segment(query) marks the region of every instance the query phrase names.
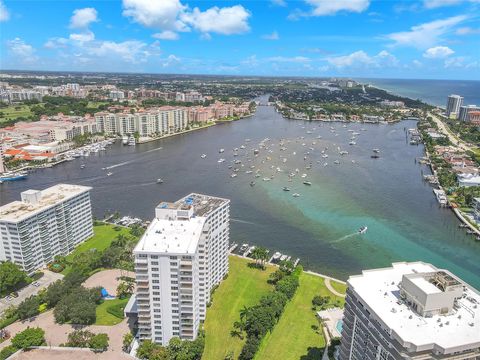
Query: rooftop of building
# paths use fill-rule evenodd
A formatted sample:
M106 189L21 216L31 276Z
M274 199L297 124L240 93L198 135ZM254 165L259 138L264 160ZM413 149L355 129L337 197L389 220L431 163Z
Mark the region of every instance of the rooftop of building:
M395 263L389 268L363 271L362 275L349 277L348 284L385 326L390 329L400 342L411 343L418 347L432 348L436 344L448 353L460 348L478 347L480 343L480 293L470 286L447 271L438 269L430 264L419 262L412 263ZM452 313L445 315L435 315L431 317L425 317L421 316L407 305L400 297L400 284L404 275L421 273L438 274L442 282L448 286L463 285L463 296L457 300ZM442 292L442 285L431 283L421 276L411 276L419 287L427 294L437 294Z
M149 253L153 252L178 254L191 254L195 253L202 231L204 227L207 215L219 207L230 201L222 198L193 193L175 202L161 202L156 209L181 210L191 210L193 207L193 216L188 218L176 219L160 219L155 217L136 247L134 251L138 253L143 252Z
M41 191L35 190L28 190L21 193L32 196L39 192L40 194L37 202L33 203L22 201L14 201L0 207L0 221L17 222L34 215L49 208L54 206L59 203L70 199L80 194L91 190L91 187L67 184L58 184L56 185Z
M172 204L178 208L189 206L193 206L194 210L194 216L198 216L202 217L207 215L211 212L215 210L230 201L228 199L206 195L195 193L192 193Z
M186 221L161 219L155 218L151 223L142 237L134 249L134 253L157 253L180 254L194 254L196 250L205 222L205 218L201 217L197 217Z

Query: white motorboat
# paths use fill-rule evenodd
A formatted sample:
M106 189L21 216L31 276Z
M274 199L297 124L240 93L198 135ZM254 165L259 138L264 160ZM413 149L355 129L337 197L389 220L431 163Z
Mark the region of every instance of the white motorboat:
M361 226L363 227L359 228L358 232L359 234L363 234L367 232L368 228L367 226Z

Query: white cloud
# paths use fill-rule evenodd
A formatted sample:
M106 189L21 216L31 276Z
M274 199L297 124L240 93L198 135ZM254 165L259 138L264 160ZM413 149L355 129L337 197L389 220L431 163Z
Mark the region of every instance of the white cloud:
M464 67L465 58L463 57L453 57L445 60L444 65L445 68L455 68Z
M313 8L310 14L312 16L318 16L333 15L340 11L355 12L360 13L367 9L370 4L370 0L305 0L307 4L311 5Z
M74 10L73 14L70 20L70 28L81 29L87 28L92 22L96 22L98 21L96 9L92 8L85 8L79 9Z
M96 38L95 37L94 33L90 31L85 31L87 32L79 33L73 33L69 35L70 40L72 40L82 42L92 41Z
M2 0L0 0L0 22L3 22L9 20L10 16L10 14L8 10Z
M176 65L180 63L181 61L181 59L176 56L172 54L165 59L164 58L162 62L161 60L161 65L164 67L168 67Z
M166 31L161 31L163 32L153 34L152 37L163 40L178 40L179 38L178 32L177 34L176 32L169 30L164 30Z
M279 35L277 31L274 31L270 34L266 34L262 36L262 39L269 40L279 40Z
M398 65L398 60L395 56L384 50L373 56L368 55L367 53L362 50L344 56L330 57L326 59L329 64L337 68L367 68L374 67L372 68L387 67L393 67Z
M81 48L88 54L103 58L118 57L122 59L123 61L131 63L137 63L144 62L152 54L146 43L135 40L121 42L105 41L90 43L91 45Z
M158 38L171 40L176 39L173 33L190 31L192 28L204 34L216 33L227 35L244 33L250 30L248 23L250 13L241 5L236 5L229 7L219 7L215 6L202 12L197 6L192 11L179 0L123 0L123 15L146 27L159 29L163 31L154 35Z
M200 8L194 8L192 12L182 14L181 19L197 30L203 33L217 33L227 35L244 33L249 31L248 18L250 17L250 13L241 5L236 5L231 7L226 7L220 8L215 6L203 12L198 9Z
M423 57L432 59L436 59L445 58L455 53L454 52L454 51L448 47L444 46L437 46L428 49L424 52Z
M423 66L423 63L421 61L414 59L416 60L412 60L414 61L412 62L415 67L419 68Z
M465 0L424 0L423 3L425 7L425 8L430 9L438 8L440 7L457 5L465 1ZM479 0L466 0L475 3L476 3L480 2Z
M149 28L156 28L164 30L179 31L187 31L188 29L184 23L178 19L179 16L187 7L181 4L180 0L123 0L123 16L132 18L133 21Z
M480 29L476 29L469 27L461 27L463 28L458 28L455 33L458 35L465 35L476 34L480 34Z
M437 20L419 25L411 27L410 31L399 32L386 35L386 38L394 41L394 45L412 46L417 48L424 49L436 45L443 37L445 35L452 32L453 28L467 19L467 16L460 15L441 20Z
M287 6L287 2L284 0L271 0L271 3L274 5L278 6L285 7Z
M15 39L7 41L7 46L10 52L13 56L16 62L26 63L30 63L34 62L38 60L38 58L35 54L35 49L30 45L20 38L15 38Z
M311 61L311 59L307 57L300 56L288 57L280 56L276 56L274 57L270 57L266 59L267 61L272 62L280 62L285 63L289 62L294 63L307 63Z

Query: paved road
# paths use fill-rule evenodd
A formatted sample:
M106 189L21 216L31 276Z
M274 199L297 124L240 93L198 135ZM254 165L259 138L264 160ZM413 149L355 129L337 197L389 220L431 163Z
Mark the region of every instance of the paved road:
M460 148L465 151L472 151L476 148L469 145L465 142L452 133L452 132L444 122L436 115L432 113L428 113L428 116L431 116L434 122L435 122L442 133L448 136L449 140L454 144Z
M31 284L18 291L19 297L8 300L5 298L0 299L0 315L9 307L12 305L16 306L20 304L24 300L29 297L38 293L42 289L46 288L52 283L58 280L63 278L62 274L55 273L48 270L43 270L44 276L37 281L41 285L37 287Z

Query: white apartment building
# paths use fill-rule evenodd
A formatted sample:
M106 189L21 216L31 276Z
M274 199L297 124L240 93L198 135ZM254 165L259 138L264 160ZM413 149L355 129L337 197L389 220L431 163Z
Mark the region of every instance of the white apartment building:
M29 275L51 263L56 255L67 255L79 244L93 235L93 229L90 196L91 187L65 184L59 184L41 191L35 190L28 190L21 193L21 201L15 201L0 207L0 261L11 261L21 266Z
M463 104L463 102L464 98L458 95L453 94L449 96L448 97L446 111L446 116L450 118L452 117L456 118L459 116L460 108Z
M97 125L97 130L106 134L112 134L129 135L138 132L140 136L163 135L172 134L186 129L188 122L188 111L184 108L179 108L166 106L139 112L133 114L127 113L110 113L100 112L95 114L95 118Z
M470 120L470 118L469 113L475 111L480 111L480 107L475 105L462 105L461 107L460 105L458 120L464 122L469 122Z
M340 360L372 359L387 360L400 359L404 360L451 359L451 360L480 359L480 293L472 287L448 271L438 269L430 264L419 262L407 263L395 263L389 268L378 269L363 271L362 275L350 276L348 284L339 355Z
M109 94L110 99L117 100L123 100L125 98L125 94L124 91L116 90L111 90Z
M229 235L229 200L220 198L197 194L191 194L173 203L162 202L155 208L155 217L142 238L134 249L136 280L137 287L135 299L130 302L125 311L136 313L138 317L138 335L140 340L150 340L166 346L172 337L179 337L183 339L194 340L197 336L201 320L205 319L207 304L210 300L210 290L222 281L228 271Z

